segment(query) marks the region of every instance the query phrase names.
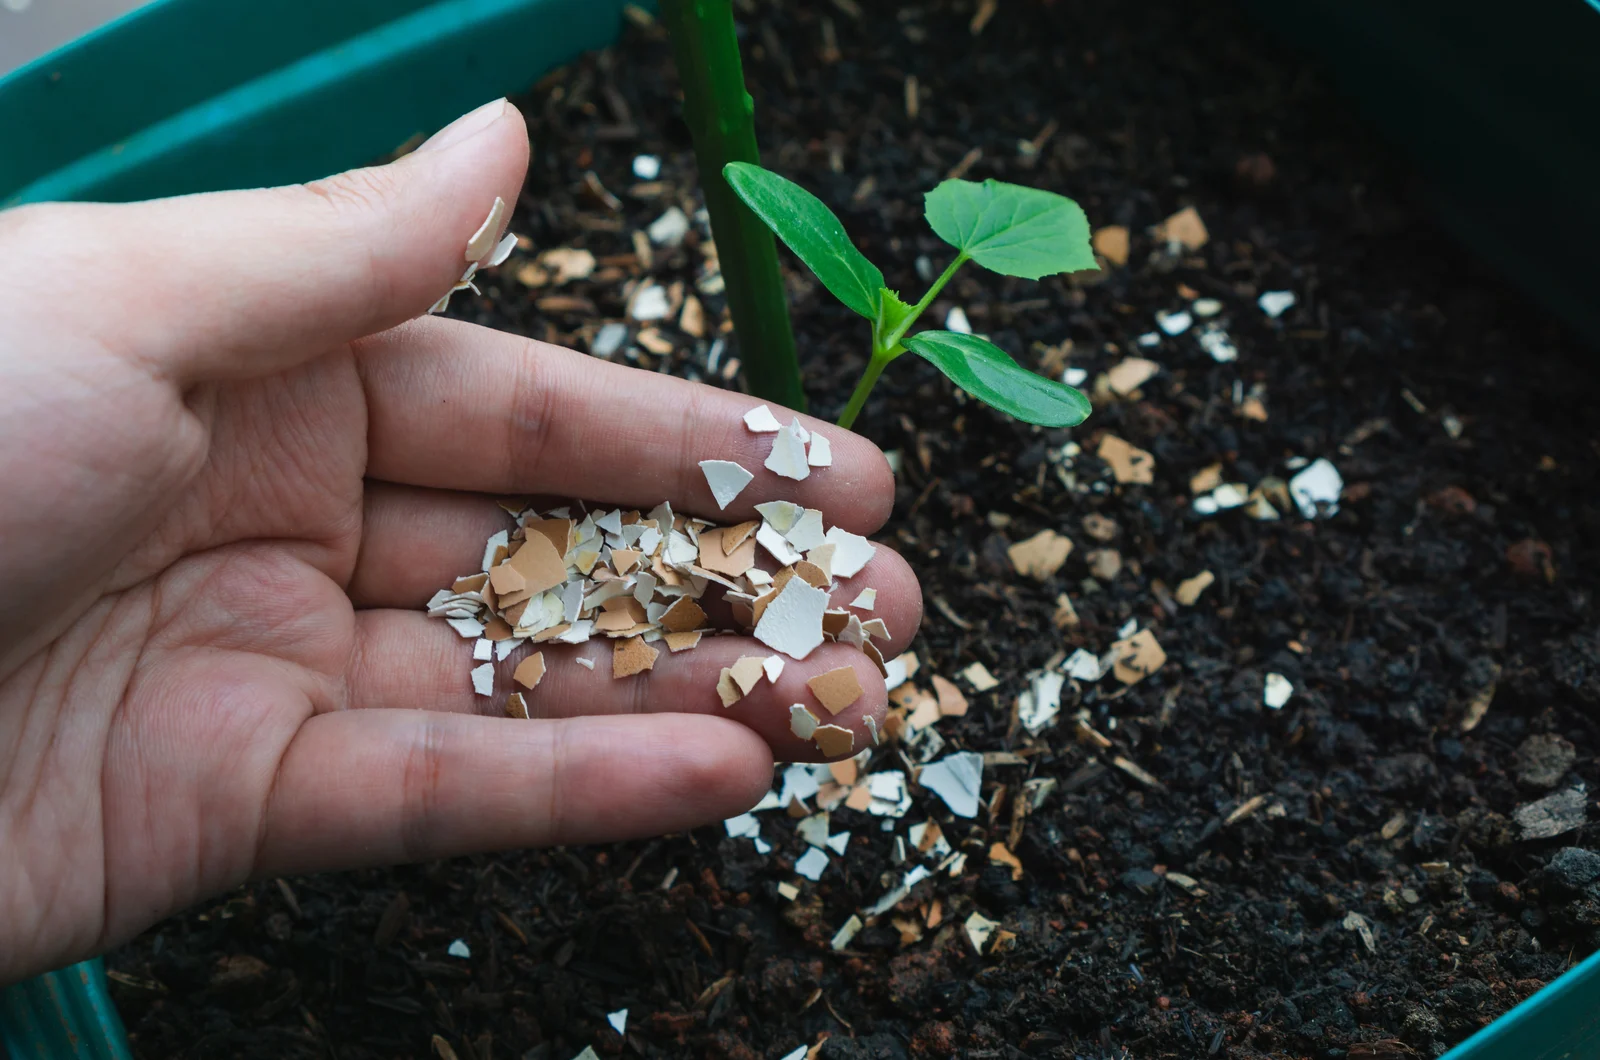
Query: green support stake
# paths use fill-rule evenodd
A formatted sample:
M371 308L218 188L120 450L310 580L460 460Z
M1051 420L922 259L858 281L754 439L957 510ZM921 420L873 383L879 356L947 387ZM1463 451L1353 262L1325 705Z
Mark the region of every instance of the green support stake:
M684 96L684 113L694 141L702 187L717 247L729 304L751 388L757 396L803 411L806 407L774 237L760 219L744 205L723 177L723 166L733 161L760 163L753 121L753 102L746 89L730 0L661 0L661 16L670 33Z

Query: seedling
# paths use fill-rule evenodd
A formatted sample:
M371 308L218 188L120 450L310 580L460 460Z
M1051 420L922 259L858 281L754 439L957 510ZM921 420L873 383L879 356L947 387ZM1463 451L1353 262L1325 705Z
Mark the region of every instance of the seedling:
M1076 202L1054 193L990 180L980 183L948 179L925 196L925 215L936 234L958 250L955 258L916 304L908 304L885 285L883 275L848 238L840 221L816 196L781 176L748 162L728 163L723 176L740 197L846 307L870 321L872 346L869 363L839 420L839 426L850 429L885 366L908 351L932 363L962 390L996 409L1033 424L1058 427L1080 424L1091 412L1087 398L1076 389L1024 369L999 347L977 335L935 330L910 333L911 327L968 260L999 274L1036 280L1054 274L1096 268L1087 218Z

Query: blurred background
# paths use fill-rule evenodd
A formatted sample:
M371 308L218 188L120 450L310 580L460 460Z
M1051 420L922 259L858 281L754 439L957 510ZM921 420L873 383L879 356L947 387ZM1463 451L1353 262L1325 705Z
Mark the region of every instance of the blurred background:
M117 16L142 5L147 0L0 0L0 77L9 72Z

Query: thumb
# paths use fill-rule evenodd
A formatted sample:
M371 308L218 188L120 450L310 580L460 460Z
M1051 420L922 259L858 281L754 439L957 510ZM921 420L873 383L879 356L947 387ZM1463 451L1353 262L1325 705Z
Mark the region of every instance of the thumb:
M74 303L91 309L74 314L104 348L135 358L183 386L196 380L265 374L320 355L329 349L421 315L459 280L472 260L469 239L475 252L500 237L522 185L529 154L526 127L517 108L500 98L456 120L413 153L387 165L354 170L324 180L281 188L202 194L124 205L87 204L38 207L1 245L0 260L49 260L71 271ZM506 204L501 218L480 234L498 196Z

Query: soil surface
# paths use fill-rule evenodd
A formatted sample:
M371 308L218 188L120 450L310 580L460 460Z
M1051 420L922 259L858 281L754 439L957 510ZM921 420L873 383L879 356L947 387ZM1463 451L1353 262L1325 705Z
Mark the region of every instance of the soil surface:
M1086 370L1086 388L1129 355L1156 361L1161 371L1128 395L1102 393L1091 421L1072 432L1033 430L968 401L914 357L891 368L860 428L903 459L895 517L882 536L917 568L928 600L915 686L982 662L1001 684L935 726L945 750L989 753L978 817L960 819L923 789L902 820L837 809L833 826L854 836L815 884L793 871L805 846L781 810L761 815L770 855L716 826L662 839L261 883L157 928L110 958L116 996L140 1056L570 1058L576 1055L777 1059L804 1045L820 1058L1433 1057L1505 1011L1593 949L1600 920L1600 859L1561 848L1600 847L1584 793L1569 794L1551 839L1519 807L1596 782L1600 636L1590 574L1600 536L1585 351L1428 225L1421 193L1312 69L1227 5L1009 0L974 38L972 3L749 3L747 62L769 164L821 194L902 292L921 293L916 259L948 260L921 218L921 193L955 170L1051 188L1078 198L1094 224L1131 230L1129 261L1093 281L1011 281L968 267L932 313L936 327L952 307L1031 368ZM513 229L532 242L454 313L589 351L642 278L694 292L707 260L701 230L640 260L634 234L697 194L666 41L635 25L615 51L576 62L523 98L536 153ZM1068 682L1058 724L1030 737L1013 711L1029 675L1081 647L1102 654L1130 621L1155 633L1168 662L1140 684ZM836 414L863 362L864 327L785 257L812 411ZM932 817L965 861L939 872L835 952L833 933L900 879L893 839ZM650 368L740 386L736 352L667 322L609 355ZM1282 518L1195 514L1190 477L1220 462L1222 482L1258 487ZM1302 459L1334 464L1344 481L1337 513L1306 520L1280 492ZM1216 299L1238 361L1216 362L1188 331L1160 335L1155 313L1194 309L1194 297ZM1046 528L1078 546L1059 571L1041 581L1016 574L1006 549ZM1108 432L1154 455L1153 483L1121 484L1095 455ZM540 250L588 248L594 273L560 286L531 267ZM1175 252L1148 230L1185 206L1196 207L1210 242ZM1001 925L981 956L963 927L974 912ZM1206 570L1216 579L1191 607L1175 602L1178 584ZM1297 302L1275 320L1256 305L1263 291L1293 291ZM1262 705L1270 673L1294 686L1281 710ZM882 749L870 769L906 768L901 749ZM634 176L639 154L661 159L655 181ZM699 294L714 331L722 300ZM628 1008L625 1037L605 1016ZM998 841L1021 869L989 856Z

